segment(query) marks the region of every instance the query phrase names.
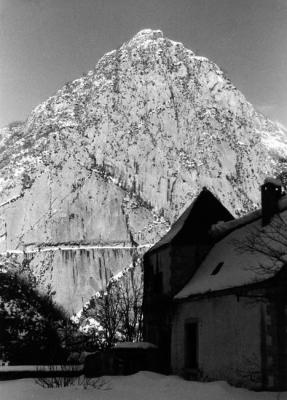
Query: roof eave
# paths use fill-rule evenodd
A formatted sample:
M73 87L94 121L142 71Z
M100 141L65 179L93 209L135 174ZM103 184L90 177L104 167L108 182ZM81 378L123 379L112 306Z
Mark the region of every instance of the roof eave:
M272 280L274 280L278 273L283 269L280 269L280 271L276 272L273 276L262 280L263 281L252 282L254 283L245 284L237 286L234 286L222 289L215 290L211 290L211 289L203 293L192 294L182 298L176 298L176 296L173 297L173 302L176 303L182 303L186 301L196 301L205 298L221 296L232 294L234 291L237 292L243 289L246 290L250 290L263 287L269 283L272 283ZM237 294L238 293L233 293L233 294Z

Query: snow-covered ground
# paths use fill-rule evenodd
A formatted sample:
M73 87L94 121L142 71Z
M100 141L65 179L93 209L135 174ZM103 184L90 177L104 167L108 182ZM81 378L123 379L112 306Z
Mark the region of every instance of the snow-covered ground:
M94 399L101 400L195 400L269 400L274 399L287 400L287 392L283 393L252 392L245 389L234 388L223 382L203 383L186 381L176 376L166 376L146 371L129 376L117 376L100 378L106 383L99 389L89 386L85 389L82 385L63 388L45 389L35 383L34 379L25 379L13 381L5 381L0 382L0 400L39 400L37 399L52 400L90 400Z
M3 372L14 372L39 371L51 371L51 366L49 365L40 365L42 366L34 365L7 365L3 366L0 366L0 373ZM74 371L82 369L84 367L83 363L78 365L65 365L63 370L67 371L71 370ZM52 371L62 371L64 366L58 365L53 365L52 367ZM0 396L0 400L2 400L1 398Z

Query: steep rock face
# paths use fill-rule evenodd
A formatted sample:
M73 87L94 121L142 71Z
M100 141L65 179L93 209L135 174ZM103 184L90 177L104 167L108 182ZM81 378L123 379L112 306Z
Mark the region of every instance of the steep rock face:
M208 186L231 212L239 214L251 209L258 203L259 195L258 187L266 175L276 171L287 155L286 132L257 112L217 66L207 59L196 55L181 44L164 38L161 31L143 30L120 48L105 55L87 75L67 84L52 97L34 109L26 122L2 130L1 135L0 252L15 252L28 259L44 284L51 283L56 292L56 299L71 311L75 311L97 290L105 284L106 279L134 261L145 249L160 237L194 197L202 186Z

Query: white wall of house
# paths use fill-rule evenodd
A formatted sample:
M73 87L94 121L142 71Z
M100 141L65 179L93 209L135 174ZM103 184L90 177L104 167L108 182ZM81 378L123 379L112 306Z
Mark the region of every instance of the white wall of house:
M185 351L186 347L185 330L185 323L189 321L198 321L198 341L197 346L198 366L203 378L214 380L226 380L236 385L244 384L248 386L257 387L251 381L257 376L261 382L261 353L262 321L261 317L265 306L248 298L239 297L231 295L212 297L194 301L187 300L177 305L175 309L172 332L172 350L171 359L173 372L182 373L185 368Z

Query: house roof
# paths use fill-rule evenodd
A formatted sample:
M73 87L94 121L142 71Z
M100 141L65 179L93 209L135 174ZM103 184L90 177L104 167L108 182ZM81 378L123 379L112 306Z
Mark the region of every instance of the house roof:
M225 222L221 222L221 221L216 224L212 225L210 232L211 235L217 239L219 239L225 236L234 230L242 227L254 221L261 219L262 215L262 208L255 211L250 213L249 213L242 217ZM286 195L279 199L278 207L279 213L287 209L287 195Z
M267 228L262 226L261 221L261 210L256 211L236 220L214 225L211 230L218 240L207 255L191 279L187 284L175 297L175 299L181 299L196 295L204 294L221 290L248 285L249 284L261 282L272 277L280 270L287 260L287 258L281 262L272 260L268 254L264 254L256 251L244 251L240 250L240 243L244 243L244 239L250 235L258 234L259 230L263 235ZM283 196L279 203L280 216L277 214L277 221L280 219L286 222L286 232L287 230L287 196ZM269 245L278 250L282 250L287 253L287 237L286 244L281 245L276 239ZM273 225L270 223L271 230ZM273 222L276 221L276 216Z
M191 204L176 221L171 227L169 231L150 249L149 249L148 253L149 253L165 245L170 243L177 235L182 229L194 206L194 204L197 200L199 198L196 198Z
M190 205L176 221L171 227L169 231L152 247L149 250L146 254L153 252L153 251L171 243L182 230L190 216L192 216L193 212L197 205L201 203L203 199L207 195L222 206L225 210L230 219L235 219L229 212L211 192L207 188L203 187L201 191L197 197L193 201Z

